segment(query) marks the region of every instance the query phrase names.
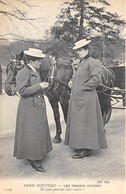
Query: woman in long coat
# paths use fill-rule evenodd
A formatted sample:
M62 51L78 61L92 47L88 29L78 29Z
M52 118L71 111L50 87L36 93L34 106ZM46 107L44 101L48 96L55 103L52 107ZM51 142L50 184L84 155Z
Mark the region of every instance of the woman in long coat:
M48 87L48 83L43 82L41 83L40 75L39 74L37 70L40 66L41 62L41 58L45 57L41 50L37 49L30 48L29 50L23 52L25 53L26 59L28 63L26 65L23 69L19 71L16 78L17 90L21 97L19 102L17 114L16 127L15 137L14 150L14 156L18 159L26 159L30 161L33 168L38 171L43 172L44 172L44 170L41 165L41 161L46 155L46 154L52 150L52 147L48 124L46 112L46 106L43 94L43 89Z
M78 70L75 74L73 81L71 95L70 103L68 113L67 124L65 138L65 144L70 146L70 147L75 149L77 152L77 154L73 155L73 158L82 158L90 155L91 150L94 149L106 149L107 147L103 121L101 113L101 111L97 94L96 89L96 88L99 84L101 80L100 74L101 68L101 63L100 61L89 56L89 46L90 40L83 39L75 43L75 47L72 49L78 49L78 53L81 59Z

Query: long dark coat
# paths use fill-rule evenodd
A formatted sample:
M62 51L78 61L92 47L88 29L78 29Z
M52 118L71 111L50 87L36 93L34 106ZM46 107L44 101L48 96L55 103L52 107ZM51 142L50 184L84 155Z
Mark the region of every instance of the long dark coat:
M52 150L52 146L51 141L48 124L46 113L46 107L42 89L39 83L41 82L40 77L38 73L28 69L27 67L26 67L19 71L17 75L16 81L17 85L17 89L21 97L19 103L17 114L16 127L15 137L14 152L14 157L18 158L19 159L24 159L39 160L43 159L46 154Z
M67 124L65 138L65 144L70 146L71 148L80 149L86 148L91 149L103 149L107 148L106 138L105 136L103 120L102 118L101 111L97 94L95 89L99 84L101 79L100 77L101 65L101 61L97 60L90 57L82 60L73 80L73 85L71 93L70 103L68 113Z

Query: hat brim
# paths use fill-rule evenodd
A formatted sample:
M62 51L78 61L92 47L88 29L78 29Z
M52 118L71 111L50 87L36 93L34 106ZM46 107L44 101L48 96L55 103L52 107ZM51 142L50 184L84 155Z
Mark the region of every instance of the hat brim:
M46 57L46 55L42 53L40 54L36 54L32 53L29 51L24 51L24 55L25 53L26 55L38 58L42 58Z
M73 49L74 50L81 48L87 45L91 42L91 40L87 40L89 41L85 41L87 42L83 44L83 42L81 45L81 43L74 46Z

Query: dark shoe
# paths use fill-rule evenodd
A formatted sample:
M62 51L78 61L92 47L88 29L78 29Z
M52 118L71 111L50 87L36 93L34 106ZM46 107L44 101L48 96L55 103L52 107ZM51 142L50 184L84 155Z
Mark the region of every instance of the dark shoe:
M37 171L41 172L45 172L45 171L42 167L40 163L37 161L31 161L31 166Z
M73 159L80 159L84 157L89 157L90 156L89 152L90 154L90 151L84 151L86 150L82 151L79 153L72 156Z

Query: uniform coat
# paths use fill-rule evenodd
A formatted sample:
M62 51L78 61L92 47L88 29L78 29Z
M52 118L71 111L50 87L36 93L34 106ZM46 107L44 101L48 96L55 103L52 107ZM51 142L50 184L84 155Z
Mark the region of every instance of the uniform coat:
M102 118L101 111L97 94L95 89L99 84L101 79L100 76L101 67L101 63L99 60L89 57L86 59L82 60L76 73L73 80L73 87L72 87L70 103L68 113L67 124L65 138L65 144L70 146L71 148L80 149L86 148L89 149L103 149L107 148L106 138L105 136L103 120Z
M16 81L17 85L17 89L21 97L19 102L17 114L16 127L15 139L14 150L14 157L18 158L19 159L24 159L39 160L43 159L46 154L52 150L52 146L51 141L49 130L46 113L46 107L42 89L39 83L41 82L40 77L38 73L25 67L26 68L21 69L17 75Z

